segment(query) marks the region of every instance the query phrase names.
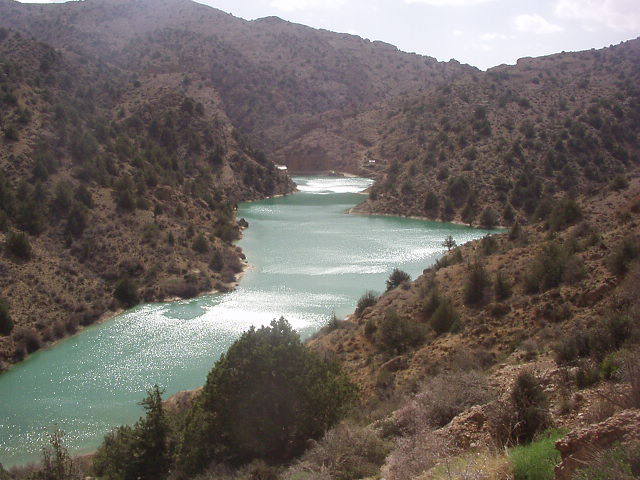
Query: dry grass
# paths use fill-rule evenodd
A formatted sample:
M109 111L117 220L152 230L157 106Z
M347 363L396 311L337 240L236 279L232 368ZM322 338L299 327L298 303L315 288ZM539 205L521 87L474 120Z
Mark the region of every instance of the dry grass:
M423 386L420 393L415 396L412 400L395 414L397 424L400 430L407 434L412 434L424 429L433 429L443 427L456 416L472 406L489 402L495 396L489 389L484 375L476 371L465 372L461 371L440 374L428 380Z
M414 478L426 471L436 466L439 462L451 455L451 447L441 438L437 436L431 431L423 431L412 435L399 438L395 450L391 453L387 459L387 463L383 469L383 475L386 480L405 480Z
M321 480L325 479L340 480L355 480L377 474L390 450L389 442L382 440L372 429L348 424L341 424L326 433L321 441L313 443L312 447L303 455L299 462L289 468L283 476L283 480Z
M511 480L513 477L512 466L507 456L503 454L498 454L487 451L479 451L448 459L440 465L419 476L416 480Z

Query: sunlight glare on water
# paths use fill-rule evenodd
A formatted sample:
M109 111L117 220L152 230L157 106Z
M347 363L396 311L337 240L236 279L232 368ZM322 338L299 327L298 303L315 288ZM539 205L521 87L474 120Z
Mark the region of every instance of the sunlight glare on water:
M54 348L37 354L0 377L0 463L9 466L37 459L45 429L55 424L67 433L66 441L74 453L90 451L96 447L111 427L135 421L142 412L137 403L145 395L145 391L156 383L166 390L167 395L202 385L214 362L240 334L251 326L266 324L273 319L284 315L303 336L308 336L326 324L333 312L340 316L351 314L360 295L368 290L383 290L385 281L393 267L400 267L415 277L436 260L443 250L441 244L446 235L453 235L459 244L480 237L488 232L454 225L391 217L344 215L345 211L363 200L362 192L371 184L371 180L359 178L297 177L300 193L284 197L242 204L238 214L251 224L240 243L251 264L236 291L170 303L142 305L61 343Z

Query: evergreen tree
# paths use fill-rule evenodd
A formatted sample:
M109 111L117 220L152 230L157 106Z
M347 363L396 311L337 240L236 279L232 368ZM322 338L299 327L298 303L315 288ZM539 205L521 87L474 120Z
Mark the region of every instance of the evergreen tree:
M411 277L405 272L397 268L395 268L386 283L387 291L393 290L402 284L411 281Z
M219 360L210 373L199 401L189 414L181 433L177 457L178 468L188 474L200 471L213 461L222 462L243 463L256 459L277 462L287 461L304 451L309 439L318 438L345 414L355 396L355 388L335 364L323 360L305 347L286 320L281 319L259 329L252 328L241 336Z
M129 278L124 278L119 281L116 285L113 294L116 299L128 307L132 307L138 303L139 303L139 297L137 287L135 283Z
M158 480L166 477L170 464L168 445L169 428L162 403L162 392L156 384L152 389L148 391L147 396L140 404L144 407L146 414L133 427L123 426L116 429L107 435L103 443L96 453L94 459L94 470L98 476L111 480Z
M457 244L456 242L451 235L450 235L445 238L445 239L442 244L443 247L447 248L448 251L450 251L454 248L455 248Z
M10 314L8 302L4 299L0 297L0 335L9 335L13 329L14 325Z

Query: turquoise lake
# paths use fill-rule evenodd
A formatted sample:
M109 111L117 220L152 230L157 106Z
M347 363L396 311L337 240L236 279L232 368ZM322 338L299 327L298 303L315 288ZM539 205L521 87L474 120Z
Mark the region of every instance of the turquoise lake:
M459 244L484 236L490 232L455 225L393 217L345 215L345 211L364 200L361 192L371 184L371 180L358 178L296 177L299 193L285 197L240 204L238 216L246 219L250 225L239 244L243 248L250 265L235 291L225 294L214 294L187 301L142 305L34 355L0 377L0 461L5 467L37 460L46 429L56 425L66 432L66 443L74 454L92 451L110 429L121 424L134 422L142 412L137 403L155 383L165 389L166 396L202 385L214 362L240 334L251 326L264 324L283 315L305 338L327 323L333 314L344 316L353 312L358 298L367 290L381 291L390 272L397 266L415 277L443 254L442 240L451 234Z

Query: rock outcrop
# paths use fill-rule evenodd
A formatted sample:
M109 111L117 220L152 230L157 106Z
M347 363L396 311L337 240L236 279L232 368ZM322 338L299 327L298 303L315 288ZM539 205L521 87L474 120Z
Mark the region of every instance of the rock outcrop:
M556 480L570 480L573 472L582 462L599 450L605 449L618 442L627 443L640 440L640 410L634 409L620 412L600 423L594 424L584 428L573 431L556 443L556 447L561 453L562 461L556 468Z

